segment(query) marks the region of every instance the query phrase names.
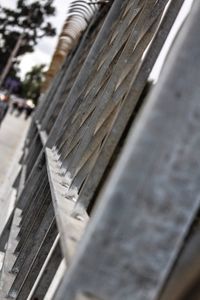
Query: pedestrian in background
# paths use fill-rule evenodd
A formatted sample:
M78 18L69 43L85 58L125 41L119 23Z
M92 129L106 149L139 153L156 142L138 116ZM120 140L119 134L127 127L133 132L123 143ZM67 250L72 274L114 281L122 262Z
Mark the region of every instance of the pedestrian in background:
M0 98L0 124L1 124L4 118L5 117L9 107L9 95L7 94L3 95Z

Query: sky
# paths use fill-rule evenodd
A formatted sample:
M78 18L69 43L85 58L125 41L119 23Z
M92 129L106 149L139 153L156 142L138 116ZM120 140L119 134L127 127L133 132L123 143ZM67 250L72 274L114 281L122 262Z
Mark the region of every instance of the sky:
M56 8L56 16L50 18L57 30L57 34L55 38L50 38L46 37L42 39L36 47L34 53L24 55L22 59L20 65L22 79L24 77L25 73L31 69L33 65L44 64L49 65L57 43L58 37L64 23L64 21L67 15L67 11L71 0L53 0ZM185 0L184 4L177 20L174 25L173 29L166 42L162 50L152 71L151 76L152 79L156 80L159 74L166 55L168 51L169 47L173 40L175 36L177 31L180 27L191 6L193 0ZM0 0L0 5L5 6L12 8L16 8L15 7L17 0Z
M31 69L33 65L44 64L49 65L52 55L54 52L57 42L59 33L60 33L63 25L66 18L69 5L71 1L69 0L54 0L54 4L56 8L56 14L55 16L48 19L49 20L53 23L57 30L57 34L56 37L52 38L46 37L41 40L35 48L35 49L34 53L32 53L24 55L19 66L21 70L21 74L22 78L24 77L25 73ZM17 0L0 0L0 5L5 6L3 7L15 8Z
M187 16L190 9L192 5L193 1L194 0L185 0L185 1L174 24L170 33L160 53L152 71L150 75L150 77L153 81L157 81L158 78L164 62L167 54L172 43L175 37L183 22Z

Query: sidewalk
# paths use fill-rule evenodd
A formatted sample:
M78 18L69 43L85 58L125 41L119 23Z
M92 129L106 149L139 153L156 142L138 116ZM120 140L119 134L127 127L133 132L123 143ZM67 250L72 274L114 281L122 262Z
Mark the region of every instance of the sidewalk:
M20 158L24 140L31 120L25 121L23 115L17 118L13 116L8 113L5 119L0 128L0 233L2 230L9 212L12 208L13 202L14 201L13 190L10 188L19 170L18 162Z

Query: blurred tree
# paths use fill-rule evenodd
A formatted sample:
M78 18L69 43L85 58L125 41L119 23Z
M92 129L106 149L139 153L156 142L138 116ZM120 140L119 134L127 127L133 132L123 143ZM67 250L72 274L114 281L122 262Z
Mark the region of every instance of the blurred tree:
M33 67L30 71L26 73L24 81L22 83L22 94L24 98L28 99L32 99L36 105L41 92L42 83L44 82L44 72L45 66L43 63L42 65L38 65Z
M55 14L55 8L53 5L53 0L42 0L38 1L22 0L17 0L17 6L15 10L10 9L0 6L0 58L1 56L0 65L1 72L5 67L15 48L16 50L11 60L13 65L18 56L22 55L28 52L32 52L34 49L34 47L42 37L47 36L54 36L56 33L55 29L50 22L46 21L47 18ZM14 72L16 68L12 67L12 72Z

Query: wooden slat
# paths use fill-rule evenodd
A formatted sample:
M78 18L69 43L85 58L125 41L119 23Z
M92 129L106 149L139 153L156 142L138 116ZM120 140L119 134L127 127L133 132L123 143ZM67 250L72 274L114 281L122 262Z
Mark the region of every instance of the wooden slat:
M27 299L27 300L44 299L44 298L51 283L53 279L62 260L62 255L60 246L59 241L59 235L58 235L50 252L47 257L45 262L32 289Z
M200 206L199 193L200 163L199 159L200 123L199 81L200 75L200 37L198 33L200 25L200 2L195 0L193 9L178 36L168 57L160 79L152 92L137 121L131 130L125 147L118 163L99 200L99 204L88 227L85 237L74 260L74 264L69 269L54 300L71 299L76 299L76 294L83 292L93 295L102 299L131 299L142 300L157 300L164 285L183 246Z
M87 223L88 219L87 213L83 210L79 210L76 214L75 205L77 197L77 190L68 189L71 181L70 177L65 176L60 169L58 162L53 154L52 150L46 148L47 170L50 184L52 199L53 203L58 227L60 235L62 250L64 256L67 264L70 262L73 255L75 251L77 243L80 239Z

